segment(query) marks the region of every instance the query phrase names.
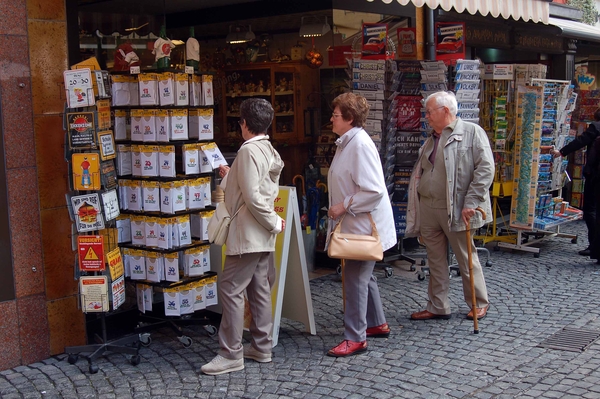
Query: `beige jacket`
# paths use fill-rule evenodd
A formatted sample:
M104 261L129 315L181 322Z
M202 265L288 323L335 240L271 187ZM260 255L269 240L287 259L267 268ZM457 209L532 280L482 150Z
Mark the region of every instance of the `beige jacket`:
M462 217L462 208L468 208L473 209L482 208L487 216L484 220L478 211L470 221L470 229L477 229L492 221L492 214L489 190L493 182L495 170L494 159L487 135L481 127L473 123L465 122L459 118L443 149L444 159L447 175L445 183L447 194L448 223L450 231L463 231L467 229ZM420 154L411 176L408 192L408 196L406 237L420 236L420 218L418 188L421 179L423 150ZM423 147L432 139L430 135Z
M226 243L226 256L260 252L274 252L276 235L281 231L281 219L274 210L274 203L279 191L279 180L284 164L279 155L268 140L269 136L259 136L243 143L227 175L227 181L225 191L225 203L228 211L232 216L239 209L237 216L232 220Z

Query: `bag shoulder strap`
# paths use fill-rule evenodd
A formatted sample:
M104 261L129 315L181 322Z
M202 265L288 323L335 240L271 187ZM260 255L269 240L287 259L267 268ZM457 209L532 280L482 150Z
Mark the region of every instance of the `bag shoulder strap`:
M367 213L372 227L372 231L371 235L379 237L378 232L376 226L372 217L371 212ZM341 218L339 222L337 224L334 230L336 233L340 233L341 229L341 225L343 221L347 214L348 213L344 213Z

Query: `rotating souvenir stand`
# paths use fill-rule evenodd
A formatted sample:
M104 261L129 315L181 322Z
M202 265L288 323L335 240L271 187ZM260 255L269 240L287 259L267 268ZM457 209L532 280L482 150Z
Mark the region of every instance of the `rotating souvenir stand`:
M216 334L216 328L211 325L208 317L194 317L193 313L217 303L215 274L210 272L210 255L206 229L214 208L211 201L213 169L226 162L213 141L214 121L212 76L202 72L188 75L177 71L168 71L161 73L144 73L137 76L113 75L113 89L120 93L118 106L113 107L118 140L117 159L122 215L120 219L119 244L123 249L128 280L136 286L138 308L141 312L137 329L143 346L151 343L149 331L166 325L174 330L185 347L192 345L192 340L183 334L180 324L201 324L211 336ZM164 309L156 309L152 304L164 302ZM155 300L154 290L163 295L159 300Z
M555 165L549 152L565 133L565 125L569 125L571 113L573 109L574 98L568 81L533 79L533 86L519 86L516 95L516 125L514 179L510 221L510 227L517 231L517 239L515 244L499 242L498 247L509 248L533 253L538 258L541 249L529 246L546 238L553 237L570 238L572 243L576 243L578 236L560 233L559 226L582 217L582 212L571 207L559 197L552 197L551 192L562 189L561 179L565 166L563 161ZM529 240L530 235L534 236L535 240ZM556 231L545 231L553 227Z
M96 373L99 369L92 361L109 352L129 354L131 365L139 364L139 335L131 334L112 340L108 338L106 314L118 309L125 301L125 290L122 264L114 227L114 220L120 213L115 189L117 184L113 159L116 155L110 117L110 90L104 80L105 71L94 71L95 80L91 79L91 71L87 69L64 72L68 102L64 115L66 131L65 156L69 163L71 192L67 194L69 214L74 222L73 246L77 253L76 275L79 280L79 304L86 315L97 314L100 324L100 335L95 334L95 340L100 343L65 348L69 363L74 364L81 355L88 361L90 374ZM82 82L90 85L86 90L76 87ZM89 325L94 321L86 317Z

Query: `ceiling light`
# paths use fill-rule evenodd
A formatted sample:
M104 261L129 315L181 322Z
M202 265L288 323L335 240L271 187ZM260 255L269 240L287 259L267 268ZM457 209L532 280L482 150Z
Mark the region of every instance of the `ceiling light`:
M249 24L247 28L245 26L237 25L230 25L229 29L229 33L226 38L226 43L231 44L237 44L249 42L255 39L255 34L251 31L251 27Z
M301 25L300 29L299 36L304 37L319 37L324 35L331 30L329 25L327 17L319 17L316 16L312 17L301 17Z

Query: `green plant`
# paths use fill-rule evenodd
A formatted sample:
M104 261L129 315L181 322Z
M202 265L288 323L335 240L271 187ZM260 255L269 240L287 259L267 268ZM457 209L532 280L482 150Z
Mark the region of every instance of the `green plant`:
M598 12L596 8L594 0L567 0L567 4L577 8L583 12L583 17L582 22L591 25L595 25L598 19Z

